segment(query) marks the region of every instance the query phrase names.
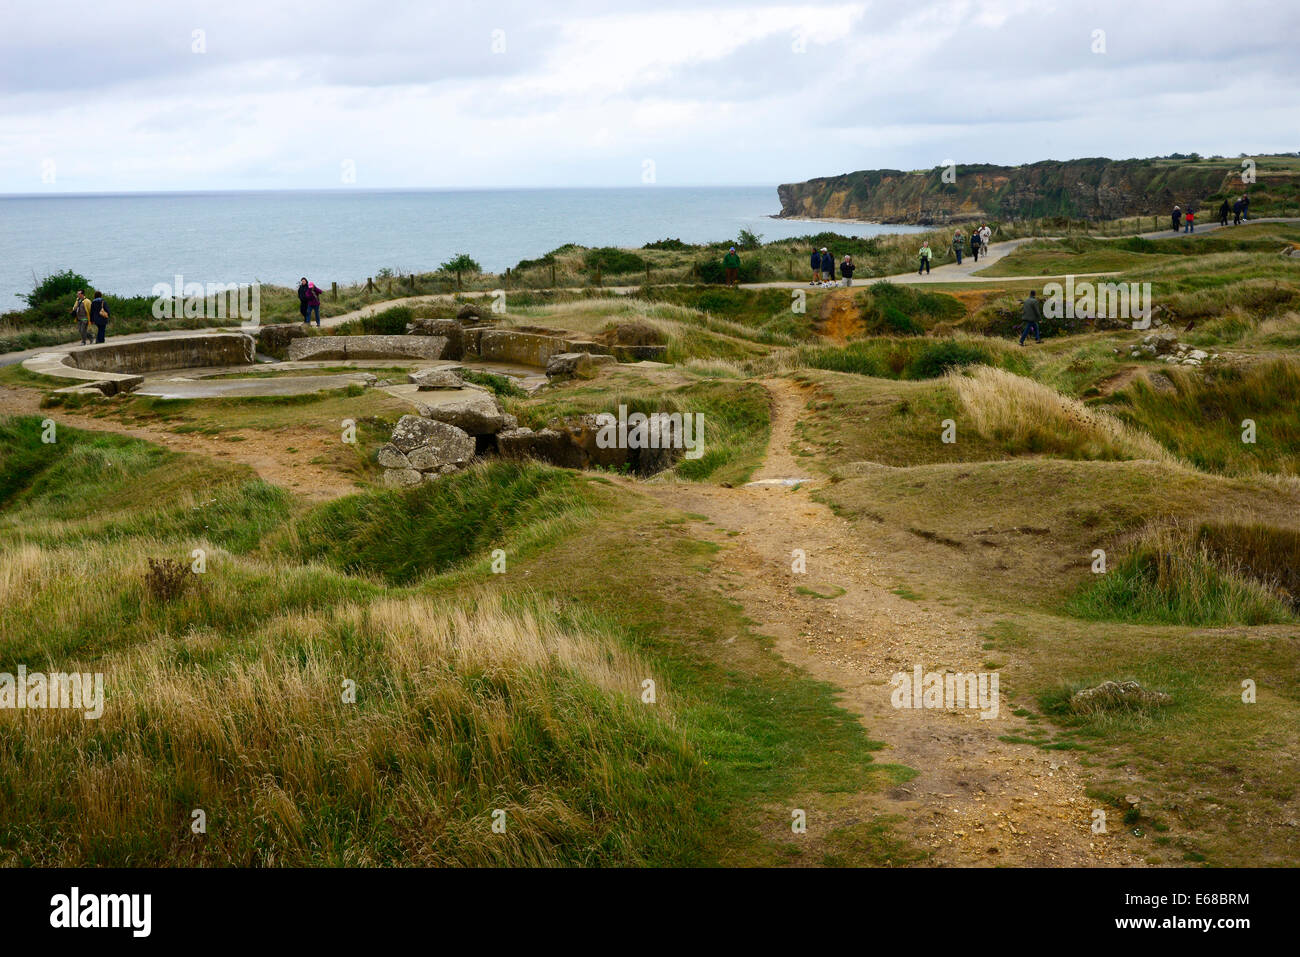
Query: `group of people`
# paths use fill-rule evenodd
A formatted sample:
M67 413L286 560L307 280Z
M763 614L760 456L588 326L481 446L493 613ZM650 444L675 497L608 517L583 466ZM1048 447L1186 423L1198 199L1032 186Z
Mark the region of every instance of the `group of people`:
M964 236L960 229L954 233L951 245L956 263L960 266L968 242L971 258L977 262L982 251L986 256L991 240L992 230L986 222L971 231L968 237ZM924 241L919 253L919 263L918 274L929 274L934 253L928 242Z
M1249 197L1243 194L1231 203L1225 198L1218 209L1220 226L1227 226L1229 214L1233 214L1233 225L1239 225L1248 218ZM1195 224L1195 209L1189 206L1185 211L1175 204L1171 213L1171 225L1173 232L1193 233Z
M93 298L87 300L85 290L77 290L76 298L70 312L77 324L82 346L91 343L105 343L106 328L110 318L109 309L102 292L95 290ZM89 330L93 324L95 332Z
M811 255L810 262L813 278L809 285L836 285L836 263L833 256L825 246L819 250L814 250ZM852 279L856 268L850 255L845 254L839 265L839 271L843 285L847 287L852 285Z

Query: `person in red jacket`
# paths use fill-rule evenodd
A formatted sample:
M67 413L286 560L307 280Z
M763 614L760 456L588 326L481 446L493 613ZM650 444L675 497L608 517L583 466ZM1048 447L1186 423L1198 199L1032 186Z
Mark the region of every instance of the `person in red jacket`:
M1184 220L1184 233L1190 233L1194 231L1194 211L1189 207L1185 213Z

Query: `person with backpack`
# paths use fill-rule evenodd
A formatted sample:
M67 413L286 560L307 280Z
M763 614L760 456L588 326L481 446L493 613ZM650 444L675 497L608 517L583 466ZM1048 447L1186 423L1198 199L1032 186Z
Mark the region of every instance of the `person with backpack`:
M1219 212L1220 225L1224 226L1228 225L1228 217L1230 210L1228 202L1225 197L1220 207Z
M1194 232L1194 212L1190 206L1185 213L1184 219L1185 225L1184 232L1189 233Z
M825 246L821 250L821 265L823 281L833 283L835 279L835 263L833 257L829 252Z
M987 251L991 243L991 239L992 231L986 222L979 230L981 241L981 248L985 255L987 255Z
M925 274L929 274L933 254L928 241L924 241L919 253L920 261L918 271L918 275Z
M959 230L954 233L952 242L952 246L956 259L957 264L961 266L963 251L963 237L961 231Z
M814 249L811 254L810 262L813 278L809 285L816 285L820 283L821 279L821 254L819 250Z
M973 261L978 262L979 255L981 244L981 238L979 230L975 228L970 235L970 242L971 254Z
M741 262L736 249L733 245L724 256L723 260L723 264L725 272L725 284L729 287L737 286L739 270Z
M1239 198L1234 201L1232 208L1234 216L1233 225L1238 225L1241 223L1242 213L1242 200Z
M1022 301L1022 320L1024 324L1019 343L1022 347L1032 328L1035 341L1041 343L1040 323L1043 317L1043 308L1040 300L1036 299L1036 292L1031 290L1028 298Z
M843 284L846 288L852 286L852 278L856 267L847 253L840 265L840 272L843 279Z
M71 311L77 325L80 337L80 344L84 345L94 340L89 330L91 313L90 314L91 301L86 299L84 290L77 290L76 299Z
M90 305L90 316L97 330L95 344L101 344L105 342L107 324L110 318L109 311L102 291L96 291L95 296Z
M1182 226L1183 216L1179 205L1174 205L1171 216L1172 218L1172 228L1175 233L1179 232Z

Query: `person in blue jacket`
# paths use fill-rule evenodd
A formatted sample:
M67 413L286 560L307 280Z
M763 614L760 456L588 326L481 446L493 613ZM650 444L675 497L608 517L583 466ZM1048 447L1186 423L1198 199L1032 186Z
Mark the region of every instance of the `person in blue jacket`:
M813 278L809 285L817 285L821 280L821 251L814 249L811 254L810 262Z
M821 265L823 281L834 281L835 277L835 264L832 256L824 246L821 251Z

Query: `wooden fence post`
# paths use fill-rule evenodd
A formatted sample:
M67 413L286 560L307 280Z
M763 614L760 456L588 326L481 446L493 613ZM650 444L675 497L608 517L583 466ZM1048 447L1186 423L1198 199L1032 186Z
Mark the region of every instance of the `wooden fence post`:
M551 285L553 288L556 284L556 274L555 265L553 261L550 265L550 271Z
M334 300L338 300L338 286L337 282L331 282L332 292L332 297Z
M375 287L373 281L373 277L368 277L366 286L367 292L373 293L375 291Z
M595 285L600 286L602 283L602 273L601 268L598 264L596 267Z

